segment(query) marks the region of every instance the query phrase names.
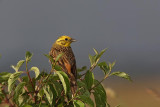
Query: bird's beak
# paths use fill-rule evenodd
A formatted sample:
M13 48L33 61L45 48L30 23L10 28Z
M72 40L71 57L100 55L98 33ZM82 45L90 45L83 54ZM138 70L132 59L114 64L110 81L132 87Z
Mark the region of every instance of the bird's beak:
M71 42L75 42L78 41L72 38L71 41Z

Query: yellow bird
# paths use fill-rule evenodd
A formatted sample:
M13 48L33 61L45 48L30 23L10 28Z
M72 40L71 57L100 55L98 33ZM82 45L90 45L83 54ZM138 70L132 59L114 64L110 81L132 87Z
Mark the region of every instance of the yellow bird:
M71 47L70 48L71 43L76 41L76 40L66 35L62 35L64 36L61 36L56 40L51 49L49 53L49 55L53 57L54 59L55 61L55 59L59 54L63 53L63 54L57 62L57 63L62 69L69 77L70 78L71 90L72 94L75 94L77 87L76 81L77 77L76 61L75 58L74 54Z

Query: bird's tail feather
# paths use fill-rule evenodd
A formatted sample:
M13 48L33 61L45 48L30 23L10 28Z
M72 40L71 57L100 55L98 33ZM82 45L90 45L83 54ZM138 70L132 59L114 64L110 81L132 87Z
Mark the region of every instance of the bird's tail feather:
M74 95L76 94L77 86L77 82L75 78L73 78L75 77L71 78L70 82L71 86L71 90L73 96Z

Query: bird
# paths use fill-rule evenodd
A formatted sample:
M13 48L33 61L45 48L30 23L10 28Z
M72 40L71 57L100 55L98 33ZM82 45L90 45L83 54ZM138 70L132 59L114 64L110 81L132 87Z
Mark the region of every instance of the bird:
M62 54L62 55L56 63L56 64L60 66L62 70L63 71L67 74L70 80L70 84L72 95L74 95L77 89L77 75L76 60L73 52L71 46L70 46L72 42L76 42L76 40L66 35L63 35L59 37L53 44L49 53L50 56L55 60L58 55L61 54Z

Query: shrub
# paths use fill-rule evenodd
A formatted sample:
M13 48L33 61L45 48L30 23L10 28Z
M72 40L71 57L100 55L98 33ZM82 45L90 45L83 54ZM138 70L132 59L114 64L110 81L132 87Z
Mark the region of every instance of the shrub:
M90 55L89 56L90 62L90 66L88 70L86 66L85 66L80 69L77 69L78 75L77 83L78 87L75 96L72 96L72 94L70 90L70 81L66 73L61 70L61 69L56 63L58 60L62 55L61 53L55 60L50 56L46 54L44 55L52 61L51 69L52 70L48 73L44 71L40 72L38 68L34 66L35 67L28 68L28 64L31 60L33 54L29 52L26 52L25 59L26 60L21 60L14 66L15 65L10 66L16 71L14 73L4 72L0 73L0 104L5 103L12 107L66 107L84 107L87 105L91 107L109 107L107 100L106 92L102 84L103 81L110 76L115 75L119 77L121 77L131 81L130 76L127 74L123 72L118 71L116 72L111 72L115 64L115 62L111 63L101 62L99 62L100 58L106 50L106 49L102 50L100 53L96 50L94 48L95 54L94 56ZM103 71L104 75L103 79L99 81L94 77L93 71L97 66ZM32 77L30 76L30 72L34 71L35 75L36 76ZM25 70L19 70L22 65L24 65L25 63ZM94 102L91 98L91 95L95 96L94 97Z

